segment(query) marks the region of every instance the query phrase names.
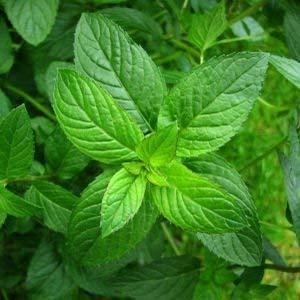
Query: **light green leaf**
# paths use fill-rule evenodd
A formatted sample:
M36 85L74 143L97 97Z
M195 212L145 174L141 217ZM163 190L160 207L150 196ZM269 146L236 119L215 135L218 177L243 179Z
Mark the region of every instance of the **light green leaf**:
M231 25L232 32L238 37L244 38L249 40L256 41L262 40L264 37L264 30L258 22L253 18L248 16L241 20Z
M75 72L70 70L59 70L54 96L54 109L60 124L66 135L75 146L84 153L89 156L104 163L118 163L135 159L136 155L134 151L135 147L143 138L143 134L134 122L130 118L125 111L118 106L110 95L94 81Z
M42 215L45 225L51 229L58 232L66 234L67 227L73 206L78 202L77 197L68 191L61 187L50 182L35 182L26 194L27 201L40 208L40 214Z
M160 300L172 300L176 299L187 300L192 299L193 292L198 279L200 267L199 261L196 258L183 256L175 257L163 258L147 265L138 267L125 269L114 278L111 279L111 287L115 294L119 296L143 300L151 300L155 299Z
M12 110L0 124L0 179L10 179L27 175L32 164L33 158L33 136L29 117L23 104L15 109Z
M142 203L144 196L147 183L143 172L136 176L128 172L126 169L123 168L115 174L110 181L103 197L101 215L102 237L104 238L109 235L125 226L134 216L138 211Z
M210 11L204 14L197 14L193 16L188 36L189 40L203 51L204 51L213 45L214 41L226 30L227 26L225 7L224 1L221 1L217 6Z
M13 64L14 58L12 46L12 41L6 24L2 17L1 19L0 17L0 74L6 73L9 71Z
M71 178L85 168L90 160L89 158L80 152L73 145L65 136L58 126L47 140L45 144L45 150L44 155L47 165L50 169L50 173L54 174L60 178L65 179Z
M203 64L189 75L182 79L170 92L163 106L159 116L159 128L163 127L177 120L180 129L177 147L177 155L185 157L196 156L203 153L216 150L230 140L239 130L252 108L254 103L258 96L262 85L267 67L268 59L268 55L263 53L242 52L225 56L216 57Z
M89 265L102 264L119 259L135 247L135 245L143 239L149 231L156 220L157 212L152 206L147 195L138 212L128 224L118 231L106 238L102 238L101 233L101 205L102 199L109 182L115 171L116 170L108 170L99 176L88 187L83 193L80 200L74 209L69 223L68 240L69 249L73 257L77 260Z
M38 208L25 199L25 200L21 197L16 195L3 187L4 186L0 185L0 213L4 213L17 217L22 217L31 216L35 214Z
M99 13L92 14L83 14L77 27L75 39L75 63L77 68L85 74L91 77L102 84L102 85L130 115L140 126L144 132L155 127L158 113L160 106L166 93L166 89L164 81L157 67L143 49L132 41L128 35L117 25Z
M201 240L208 249L218 256L230 262L241 265L252 266L260 265L262 257L262 242L256 209L249 193L239 174L223 159L216 155L206 154L198 157L186 160L184 163L187 167L197 173L198 173L214 182L220 186L236 199L246 216L249 226L243 228L236 232L220 234L215 234L197 233L197 237Z
M29 266L25 284L29 298L33 300L40 300L45 299L49 300L64 299L70 299L68 293L75 287L73 282L66 272L65 267L56 249L54 244L47 240L43 240L34 254Z
M76 67L72 64L68 62L62 61L53 61L49 66L47 69L45 76L45 78L47 89L47 93L51 102L53 102L53 96L56 78L57 78L57 74L58 70L63 69L68 69L72 70Z
M152 195L155 203L163 215L172 222L185 230L194 231L198 231L210 233L220 233L236 231L246 226L247 222L243 213L236 199L227 193L227 192L204 176L194 173L178 162L174 161L167 167L159 169L166 177L169 187L162 187L152 186Z
M136 151L139 157L145 162L149 164L154 167L162 166L172 161L175 156L177 143L178 132L177 123L168 126L156 132L149 135L137 146Z
M58 0L10 0L5 2L5 9L7 14L10 21L21 36L29 43L35 46L41 43L47 36L50 32L55 20L56 15L59 2Z
M0 119L8 114L12 107L12 105L9 99L4 92L0 89Z
M272 65L276 68L278 72L282 74L283 76L297 87L300 88L300 64L298 61L291 59L274 55L271 55L269 60Z

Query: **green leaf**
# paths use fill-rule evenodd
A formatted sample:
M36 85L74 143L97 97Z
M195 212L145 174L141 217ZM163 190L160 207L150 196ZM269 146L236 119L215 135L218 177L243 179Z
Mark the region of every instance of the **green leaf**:
M143 135L135 123L130 118L125 111L118 106L110 95L94 81L75 72L70 70L59 70L54 96L54 109L60 124L65 133L72 143L81 151L92 158L105 163L118 163L134 159L136 155L134 151L135 147L142 139Z
M118 24L127 31L136 31L139 35L141 32L141 37L146 34L150 34L153 36L161 36L162 33L159 24L153 20L150 16L138 10L132 8L122 7L111 7L113 8L108 8L101 10L101 14Z
M61 187L50 182L44 182L35 182L26 194L26 199L32 203L36 206L40 208L40 212L43 218L45 225L51 229L58 232L66 234L67 227L73 206L77 203L78 199L73 194Z
M111 287L115 294L119 296L132 298L136 299L151 300L155 299L160 300L170 300L177 299L188 300L192 298L193 292L199 276L199 262L196 258L190 257L181 256L177 257L163 258L148 265L125 269L121 273L111 280Z
M9 99L4 92L0 89L0 121L1 119L1 118L6 116L8 114L12 107L12 105ZM1 54L1 49L0 52Z
M126 169L123 168L115 174L110 181L104 194L102 201L101 219L102 233L102 237L104 238L109 235L125 226L134 216L138 211L142 203L144 196L147 182L143 173L143 172L136 176L128 172Z
M165 217L175 224L186 230L193 231L200 231L210 233L220 233L236 231L246 226L247 222L237 202L237 200L220 187L208 179L201 175L194 173L178 162L174 161L168 167L160 168L161 173L164 174L169 185L168 187L161 187L153 186L151 190L154 202Z
M252 108L255 101L259 95L266 70L268 61L268 55L263 53L254 53L243 52L225 56L221 56L213 58L199 67L189 75L182 79L170 92L163 106L159 116L159 128L163 127L177 120L180 129L177 147L177 155L185 157L194 156L207 152L214 151L230 140L239 130Z
M300 242L300 141L297 132L297 123L291 125L289 137L290 143L290 152L289 156L285 156L284 154L280 154L280 159L282 168L284 172L285 182L286 191L288 200L288 205L291 215L293 223L293 227L297 237L299 244Z
M286 263L276 247L272 244L270 240L268 240L264 235L263 238L263 244L264 256L275 264L279 266L281 266L286 267Z
M0 42L1 40L0 47L0 74L3 74L8 72L12 66L14 61L14 57L13 53L12 42L7 26L3 18L0 18Z
M46 162L50 169L50 173L55 175L62 179L69 179L78 173L86 167L89 161L89 158L80 152L73 145L65 136L59 127L57 127L47 140L45 144L45 150L44 155Z
M206 154L195 158L186 160L184 164L189 168L214 182L220 186L236 199L246 216L248 222L250 226L245 227L235 233L213 234L197 233L197 237L202 241L207 248L218 256L230 262L241 265L254 266L261 264L262 254L262 243L261 236L256 209L247 188L241 178L237 171L232 168L225 160L216 155Z
M0 212L0 230L1 228L5 222L7 215L6 213Z
M172 161L175 156L176 152L177 139L178 135L178 129L176 123L168 126L156 132L149 135L137 146L136 151L139 157L145 162L149 164L154 167L158 167L166 164Z
M143 49L132 41L128 35L117 25L98 13L92 14L83 14L78 24L75 39L75 63L77 68L85 74L98 81L129 114L140 126L144 132L155 127L158 113L160 106L166 93L166 89L164 81L157 67Z
M35 214L37 210L37 207L21 197L16 195L3 187L4 186L0 185L0 213L4 213L17 217L22 217L31 216Z
M216 39L226 30L227 26L225 7L224 1L221 1L217 6L210 11L204 14L197 14L193 16L188 36L189 40L198 47L201 51L205 51L207 49L212 46Z
M29 266L25 283L29 299L38 300L47 299L51 300L60 299L72 299L68 297L68 293L75 287L73 282L67 274L63 263L57 252L54 244L47 240L43 240L34 254Z
M20 177L27 175L32 164L33 158L33 136L29 117L23 104L15 109L12 110L1 123L0 126L0 179L10 179Z
M297 87L300 88L300 64L299 62L295 60L273 55L271 55L269 61L270 59L270 62L277 70L280 73L288 80L292 83Z
M47 89L48 96L51 102L53 102L53 96L56 78L57 78L57 74L58 70L63 69L67 69L74 70L75 68L76 67L72 64L68 62L62 61L53 61L49 66L47 69L45 76L45 78Z
M41 43L47 36L50 32L55 20L56 15L59 2L58 0L10 0L5 2L5 9L7 14L10 21L21 36L29 43L35 46Z
M250 17L246 17L241 20L231 25L232 32L238 37L248 39L246 40L253 41L258 41L263 39L264 37L264 30L261 26L254 18Z
M284 21L283 25L285 33L287 45L293 58L294 58L299 61L300 61L300 33L299 29L300 25L300 5L295 4L291 1L289 6L284 17Z
M68 243L71 254L77 260L90 265L106 263L120 258L133 249L138 242L142 240L151 228L155 221L157 216L157 211L150 205L147 195L138 212L130 222L117 232L103 239L101 235L101 202L107 187L116 170L107 170L99 176L88 187L83 193L80 200L74 209L69 223L68 238Z

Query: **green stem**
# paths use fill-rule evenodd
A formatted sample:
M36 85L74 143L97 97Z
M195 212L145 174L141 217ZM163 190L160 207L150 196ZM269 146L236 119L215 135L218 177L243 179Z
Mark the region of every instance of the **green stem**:
M210 45L210 47L212 47L216 45L229 43L241 41L249 40L253 39L253 36L245 36L243 37L238 37L225 39L217 41Z
M248 16L253 14L254 13L262 7L269 1L266 0L264 0L248 8L242 12L237 16L230 20L229 19L228 26L229 27L233 24L243 19Z
M275 224L274 224L267 222L263 221L259 221L260 224L271 227L282 230L286 230L291 231L292 227L288 227L282 226Z
M266 269L276 270L279 271L289 273L300 273L300 266L294 266L296 267L290 266L281 266L273 264L265 264L262 266Z
M50 110L35 99L31 96L22 90L8 83L3 83L3 87L8 90L14 93L15 94L20 96L25 100L31 104L37 109L42 112L46 116L50 119L54 121L56 121L56 118L54 114L52 114Z
M1 289L1 293L3 297L4 300L9 300L8 294L7 293L5 289Z
M180 49L184 50L188 52L192 55L197 59L199 59L199 52L195 50L195 49L184 43L180 41L175 39L172 39L170 40L172 44L176 46Z
M42 180L47 180L52 178L54 176L52 175L41 175L37 176L29 175L28 176L19 178L9 179L5 179L0 181L0 184L4 184L5 185L10 183L21 182L28 182Z
M272 104L263 99L264 98L259 97L258 100L261 103L267 107L268 107L275 110L280 111L287 111L293 109L292 107L279 107Z
M161 226L165 235L166 238L170 244L172 248L177 256L180 256L181 254L178 248L177 247L175 242L167 226L164 222L161 222Z
M283 138L278 142L272 146L260 155L255 158L251 160L245 165L241 168L240 167L239 172L241 172L245 171L245 170L253 165L254 165L258 162L262 160L275 150L277 148L283 144L287 139L288 138L287 136Z

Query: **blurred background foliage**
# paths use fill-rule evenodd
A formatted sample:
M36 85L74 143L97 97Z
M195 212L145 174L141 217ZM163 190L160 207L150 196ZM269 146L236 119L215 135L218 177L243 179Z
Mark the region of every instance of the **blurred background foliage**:
M104 14L118 23L150 54L155 63L159 65L170 87L180 79L184 73L191 70L200 63L216 55L242 51L263 51L300 60L300 31L300 7L298 1L225 0L227 28L208 48L201 51L191 40L194 18L214 9L219 1L213 0L143 0L121 1L81 0L71 1L61 0L56 22L46 40L36 47L27 44L9 24L10 32L13 42L14 62L9 72L1 77L4 88L14 105L20 104L22 96L30 102L31 95L45 106L50 106L47 89L49 66L54 62L73 63L73 37L76 24L82 12L103 10ZM288 152L289 146L287 139L292 112L299 107L300 97L298 89L280 75L274 68L270 66L262 93L241 132L219 151L225 157L240 171L249 188L257 208L263 233L276 247L288 265L300 265L300 252L296 237L286 216L287 199L283 176L277 151ZM15 290L10 298L3 292L3 299L13 299L14 295L20 295L25 274L30 260L42 236L49 234L32 219L17 219L8 217L0 235L0 285L3 290ZM300 276L296 273L285 273L274 270L266 270L261 283L279 286L269 297L273 299L300 299ZM36 160L43 162L43 144L54 128L53 120L41 116L39 110L33 106L31 111L32 123L36 138ZM171 233L179 253L187 253L202 257L209 262L210 257L195 238L170 226ZM62 180L58 183L72 190L77 196L101 167L90 163L86 169L69 181ZM232 282L225 282L222 278L233 279L226 273L221 279L222 293L217 292L207 299L227 299L233 287ZM164 255L173 254L174 250L165 240ZM143 249L140 260L147 260L147 250ZM36 164L34 172L39 173L43 166ZM13 187L23 192L24 186L17 184ZM5 16L3 6L0 13L9 25ZM89 299L85 294L80 294L79 299ZM159 233L157 239L158 244L163 238Z

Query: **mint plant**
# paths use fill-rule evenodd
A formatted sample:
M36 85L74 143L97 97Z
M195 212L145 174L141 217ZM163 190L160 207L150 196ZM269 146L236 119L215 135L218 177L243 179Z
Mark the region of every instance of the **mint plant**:
M270 295L281 299L289 289L281 281L276 291L269 269L293 274L300 271L287 256L285 260L274 244L284 237L288 239L279 249L285 254L290 244L299 242L299 142L298 91L300 79L299 47L292 34L298 23L298 5L281 3L276 6L265 1L253 3L249 1L168 1L77 0L29 1L1 0L0 6L0 154L0 297L4 299L96 299L103 296L109 299L194 299L264 299ZM270 11L280 12L283 16L271 22ZM284 187L287 195L286 215L281 216L285 200ZM282 41L283 30L288 41Z

